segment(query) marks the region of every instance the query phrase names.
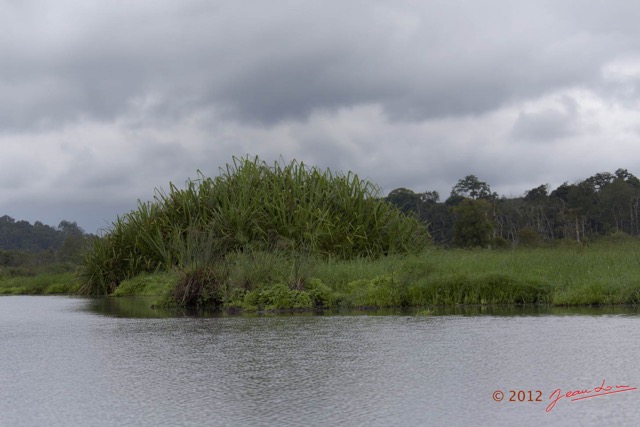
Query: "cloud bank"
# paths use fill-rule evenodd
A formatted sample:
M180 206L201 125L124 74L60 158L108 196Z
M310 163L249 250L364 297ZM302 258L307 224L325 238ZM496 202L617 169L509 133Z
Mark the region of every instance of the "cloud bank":
M0 214L53 224L68 218L93 232L135 206L138 199L151 200L155 188L185 181L199 170L213 175L234 156L258 155L268 161L293 158L322 167L355 172L374 181L386 192L401 186L419 191L438 190L444 198L458 179L473 173L502 195L518 195L541 184L557 185L621 167L640 175L640 105L640 28L634 18L640 15L640 5L625 1L596 2L558 1L517 2L492 0L479 3L467 1L245 1L114 1L54 2L27 0L0 3Z

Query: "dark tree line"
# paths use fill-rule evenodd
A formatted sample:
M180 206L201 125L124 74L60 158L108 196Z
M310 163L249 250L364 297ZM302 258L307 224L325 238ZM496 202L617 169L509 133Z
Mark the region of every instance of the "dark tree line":
M405 188L399 188L390 192L386 199L397 206L406 213L413 214L428 224L434 243L449 246L531 245L559 239L570 239L579 241L616 232L620 232L635 236L640 235L640 180L625 169L619 169L612 173L599 173L575 184L564 183L552 191L545 184L527 191L522 197L509 198L501 197L491 191L490 186L473 175L461 179L452 189L450 197L441 203L437 192L416 193Z
M37 221L33 224L23 220L17 221L12 217L5 215L0 218L0 266L16 266L28 263L44 263L77 261L86 241L91 236L86 234L82 228L78 226L76 222L63 221L55 228Z

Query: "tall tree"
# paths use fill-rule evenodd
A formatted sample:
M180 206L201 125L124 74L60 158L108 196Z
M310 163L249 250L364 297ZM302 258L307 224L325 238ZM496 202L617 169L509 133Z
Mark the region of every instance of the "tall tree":
M474 175L469 175L459 181L452 189L451 196L461 196L475 200L476 199L486 199L494 197L494 195L491 191L490 186L485 182L481 181Z

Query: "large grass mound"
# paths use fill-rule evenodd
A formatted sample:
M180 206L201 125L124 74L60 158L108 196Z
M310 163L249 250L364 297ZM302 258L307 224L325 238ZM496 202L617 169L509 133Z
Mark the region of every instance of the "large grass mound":
M185 283L190 287L195 277L212 277L200 273L209 269L228 254L243 251L278 251L341 259L374 258L389 254L418 252L431 241L424 225L414 218L405 216L396 208L382 199L378 187L352 173L342 174L307 166L299 162L267 164L257 158L235 158L215 179L201 176L188 182L183 190L170 183L169 193L158 191L152 202L140 203L137 209L117 219L103 237L95 240L85 262L83 278L87 293L110 293L124 280L145 272L176 269L195 272Z

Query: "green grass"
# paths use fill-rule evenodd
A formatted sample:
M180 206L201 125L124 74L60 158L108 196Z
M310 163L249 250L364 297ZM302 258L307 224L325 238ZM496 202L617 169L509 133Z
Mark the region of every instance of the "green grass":
M361 308L419 307L429 310L436 306L510 304L540 304L560 306L574 306L640 304L640 240L630 239L622 241L598 241L585 245L561 244L550 247L486 250L442 249L432 248L420 254L387 256L374 259L361 257L350 260L295 254L287 251L241 251L230 253L210 266L209 270L196 274L173 269L168 273L145 273L123 281L111 295L153 295L163 297L165 302L176 303L176 292L181 291L181 298L201 298L204 306L249 311ZM72 293L78 290L78 282L72 273L58 273L27 277L0 277L0 294L21 294ZM203 294L193 294L188 287L199 281L205 285L196 289Z
M511 280L514 284L534 286L549 294L545 298L549 303L557 305L626 304L637 304L640 300L640 242L636 241L617 243L601 242L583 246L577 246L496 251L434 251L431 258L438 267L433 277L445 281L456 275L469 280L479 280L485 284L484 275L500 275Z
M71 294L78 293L80 288L80 284L75 274L70 272L63 272L61 273L44 273L28 276L0 277L0 295L32 295L55 294Z
M509 250L449 250L433 249L419 256L389 257L374 261L337 262L320 264L309 273L328 286L337 297L338 303L354 306L373 305L386 308L395 305L418 306L464 304L523 304L583 305L640 304L640 240L624 242L597 242L585 246L573 245L561 245L554 247Z
M171 293L179 279L179 275L173 271L171 272L143 273L133 278L124 280L116 290L112 294L112 296L163 296Z
M390 256L376 259L332 260L303 257L296 259L284 253L237 253L227 258L224 266L220 266L216 290L219 305L229 308L253 310L320 308L326 309L347 308L372 308L448 306L470 304L543 304L563 306L634 304L640 303L640 240L619 243L599 242L585 246L573 245L560 245L556 247L492 250L450 250L432 249L420 255Z

